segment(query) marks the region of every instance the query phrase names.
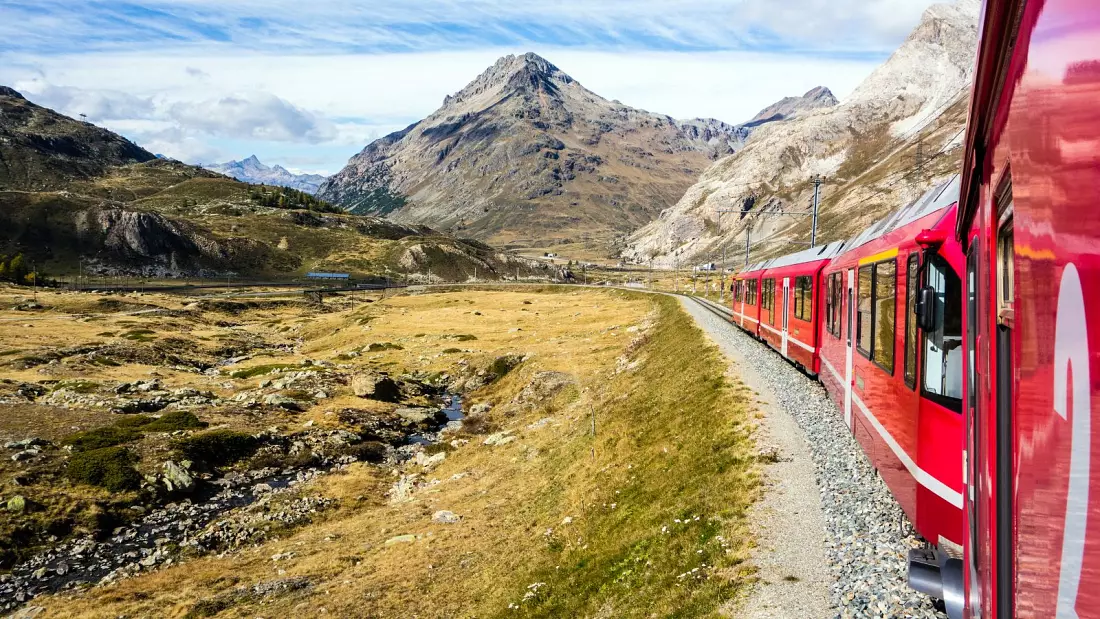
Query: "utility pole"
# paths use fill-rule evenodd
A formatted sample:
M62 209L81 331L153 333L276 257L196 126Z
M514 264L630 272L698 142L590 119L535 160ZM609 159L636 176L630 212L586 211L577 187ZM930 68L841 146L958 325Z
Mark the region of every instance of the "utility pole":
M918 180L923 180L923 167L924 159L923 138L920 138L917 144L915 156L915 172Z
M716 210L718 218L718 233L719 239L722 249L722 260L718 267L720 267L722 276L720 280L719 303L724 303L724 271L726 263L726 246L722 241L722 232L721 222L722 214L729 213L740 212L740 209L726 209L720 208Z
M32 261L33 283L33 301L37 304L37 274L36 261Z
M428 266L427 271L427 284L431 286L431 271L430 266Z
M818 218L819 202L819 190L821 185L824 181L819 175L815 175L813 179L814 189L812 209L812 225L810 247L816 246L816 235Z

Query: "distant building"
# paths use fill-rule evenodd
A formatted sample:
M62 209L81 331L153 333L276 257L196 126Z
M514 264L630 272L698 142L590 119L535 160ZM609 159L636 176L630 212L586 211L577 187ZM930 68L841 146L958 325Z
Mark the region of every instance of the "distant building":
M306 279L327 280L350 280L350 274L344 273L311 272L310 272L306 274Z

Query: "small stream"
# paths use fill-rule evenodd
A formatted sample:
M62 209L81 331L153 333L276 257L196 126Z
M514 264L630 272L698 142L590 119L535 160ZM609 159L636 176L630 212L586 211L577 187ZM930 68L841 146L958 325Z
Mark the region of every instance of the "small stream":
M347 462L334 462L328 465L296 470L265 469L243 472L231 472L216 480L199 484L190 497L154 508L135 522L117 528L105 539L97 540L90 536L73 539L14 567L9 574L0 575L0 609L10 611L40 595L112 581L176 562L179 546L193 544L209 525L232 510L249 506L271 492L279 492L337 468L346 466ZM406 446L431 444L439 441L444 430L461 426L464 415L460 395L444 395L442 412L447 421L436 431L408 435Z

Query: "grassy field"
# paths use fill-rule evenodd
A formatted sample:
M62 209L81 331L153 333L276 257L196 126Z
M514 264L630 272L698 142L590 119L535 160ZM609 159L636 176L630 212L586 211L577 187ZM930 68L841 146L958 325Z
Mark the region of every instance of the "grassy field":
M613 291L550 289L542 291L461 291L396 297L369 304L346 299L320 314L289 306L246 312L234 317L234 330L300 343L294 355L258 357L231 367L241 389L258 381L247 369L310 358L428 376L473 377L506 354L524 360L500 378L467 394L466 407L490 403L491 408L448 442L429 447L428 453L446 453L444 461L426 468L412 460L396 468L359 463L312 483L307 491L337 499L339 507L313 524L239 552L199 558L102 588L35 600L53 617L312 616L402 617L585 617L713 616L733 607L753 575L746 510L760 491L752 439L752 395L725 377L724 362L673 299ZM294 417L335 428L341 423L332 410L365 403L344 389ZM164 318L138 316L105 318L85 333L65 326L67 338L93 337L91 329L145 328L164 338ZM450 525L432 519L442 509L461 518ZM213 336L196 328L191 337Z

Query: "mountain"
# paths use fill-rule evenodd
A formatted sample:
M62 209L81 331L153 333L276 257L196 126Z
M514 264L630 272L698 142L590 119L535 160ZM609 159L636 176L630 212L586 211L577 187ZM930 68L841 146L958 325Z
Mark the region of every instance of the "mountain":
M170 277L202 275L224 277L228 271L242 277L297 277L311 270L339 270L360 277L390 277L422 281L428 269L437 277L460 282L476 272L481 280L517 274L551 277L549 267L503 253L481 243L441 234L427 227L398 224L375 217L353 215L308 194L290 188L251 185L169 159L158 158L112 132L64 116L30 102L10 88L0 87L0 264L20 252L48 276L75 272Z
M805 111L836 106L839 102L828 88L820 86L812 89L800 97L786 97L762 110L743 126L755 127L768 122L790 119Z
M752 253L758 258L792 251L790 243L810 240L810 218L780 214L808 210L813 193L813 176L824 176L817 242L847 239L901 203L914 199L930 186L957 171L976 41L979 4L977 0L960 0L954 4L936 4L927 9L917 27L887 61L874 70L842 104L798 111L790 120L759 125L743 149L712 164L674 206L629 237L623 258L668 267L687 261L720 259L724 252L730 266L742 265L745 240L751 225ZM789 113L782 102L762 112L757 119ZM740 208L740 215L718 220L718 209ZM812 91L806 97L821 97L823 93Z
M504 56L456 94L447 96L438 110L420 122L371 143L321 186L318 196L356 212L383 215L397 221L425 223L445 229L460 230L476 238L529 247L564 241L584 235L605 239L631 231L674 204L712 161L742 148L753 129L709 119L682 121L601 98L539 55Z
M327 177L317 174L294 174L279 165L269 167L260 162L257 156L253 155L243 161L231 161L219 164L208 164L202 165L205 169L223 174L247 183L282 186L291 188L311 194L316 194L320 185Z
M86 122L78 121L32 103L15 90L5 86L0 86L0 189L40 190L60 187L70 181L99 175L112 166L154 160L154 155L116 134Z

